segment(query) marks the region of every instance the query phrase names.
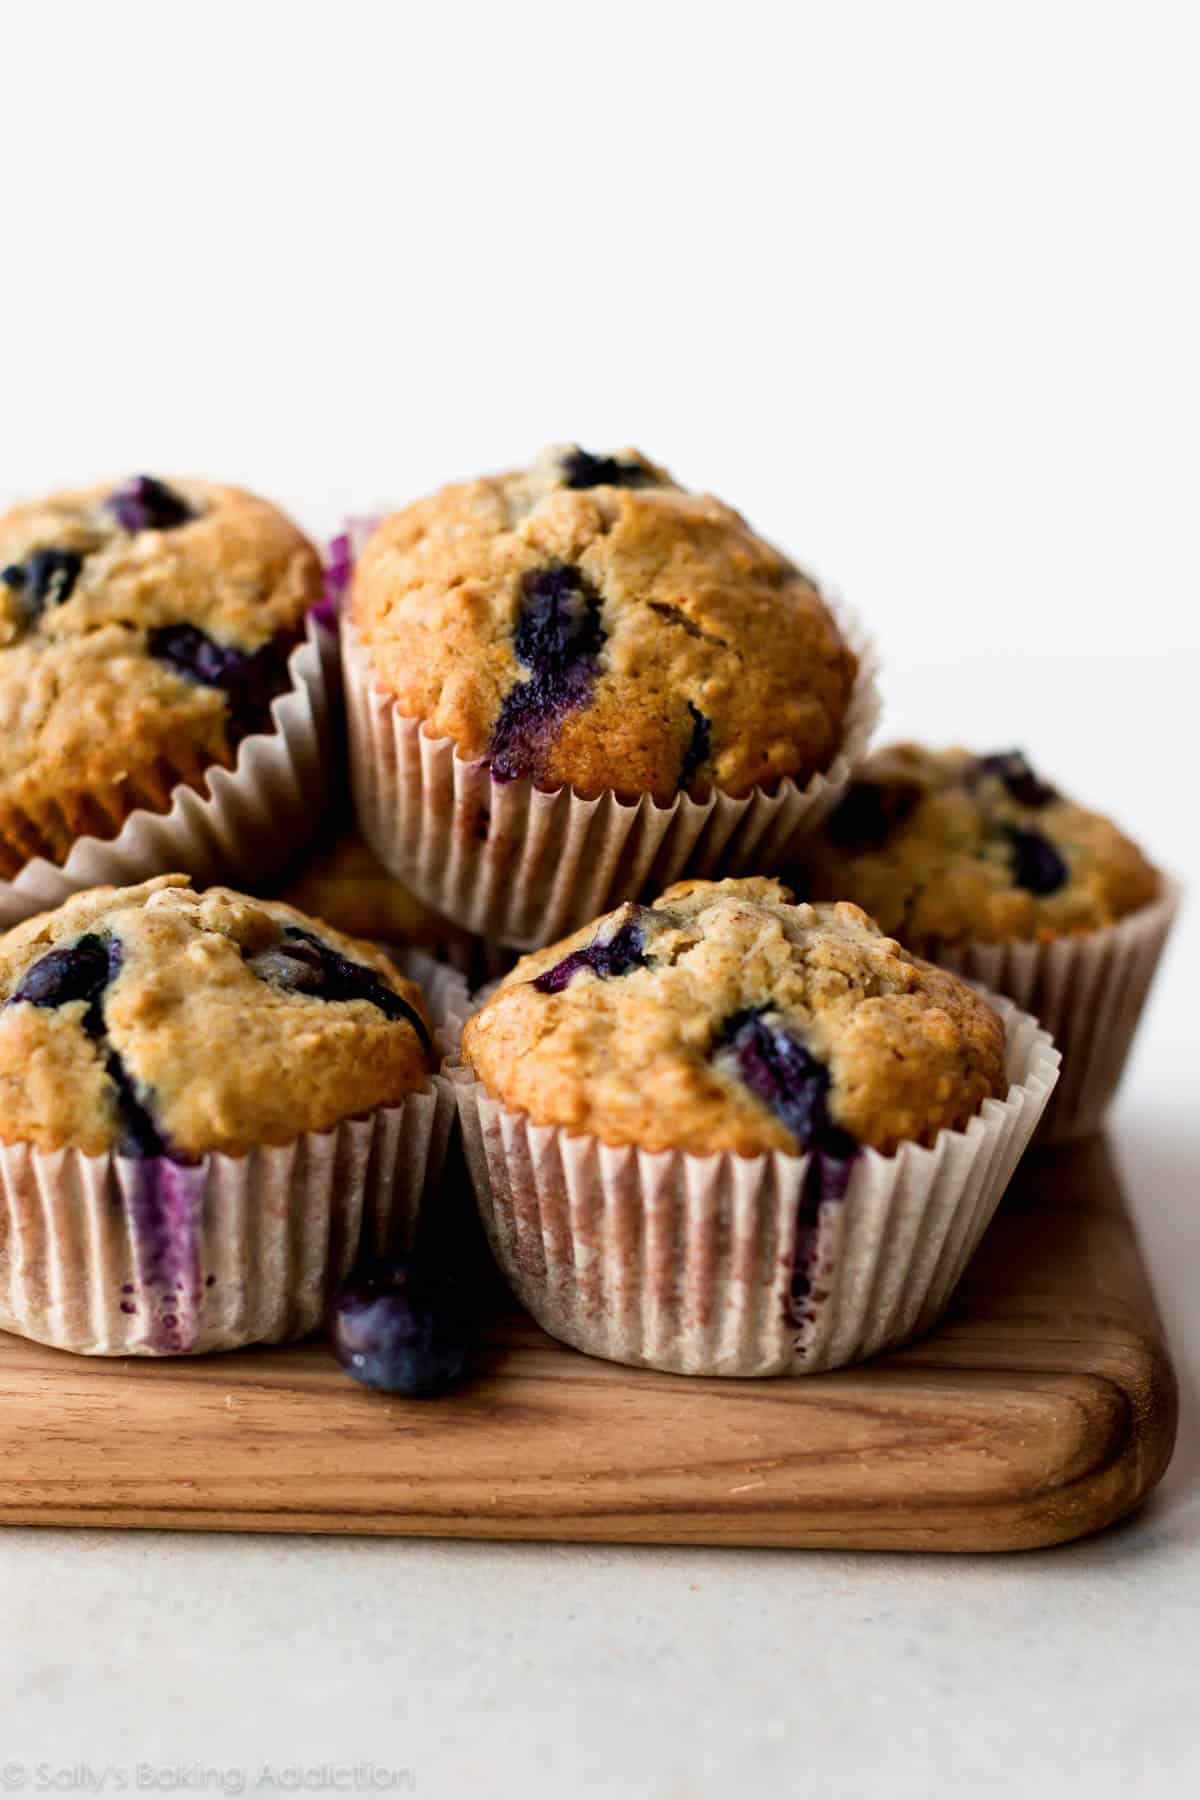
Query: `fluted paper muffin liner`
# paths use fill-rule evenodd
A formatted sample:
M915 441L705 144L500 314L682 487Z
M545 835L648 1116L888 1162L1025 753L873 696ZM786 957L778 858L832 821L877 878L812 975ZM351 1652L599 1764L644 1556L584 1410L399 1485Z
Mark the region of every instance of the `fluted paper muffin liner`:
M99 885L129 885L163 872L187 872L202 886L217 880L258 882L294 855L312 835L324 809L328 775L327 743L331 694L336 692L337 635L310 616L305 639L289 656L290 688L271 702L272 729L242 738L233 770L214 764L203 771L201 786L164 782L161 811L142 808L131 813L113 838L80 837L61 866L37 856L9 880L0 881L0 930L59 905L73 893Z
M998 993L1002 993L1033 1014L1052 1036L1062 1055L1061 1076L1040 1123L1036 1140L1042 1144L1063 1144L1098 1130L1119 1084L1155 973L1182 897L1180 885L1164 877L1162 898L1111 926L1043 944L1013 940L999 944L979 942L938 950L933 960Z
M932 1148L906 1143L892 1156L861 1149L840 1184L806 1156L651 1153L540 1125L492 1098L462 1063L449 1064L475 1196L494 1255L518 1299L548 1333L592 1356L684 1374L739 1377L818 1373L861 1360L920 1336L940 1318L1016 1167L1057 1080L1058 1053L1038 1022L1005 999L994 999L1006 1025L1008 1092L1004 1101L988 1099L963 1131L941 1130Z
M570 933L621 901L662 889L681 877L735 875L775 865L788 845L818 825L840 798L879 716L874 649L859 622L838 600L825 597L837 625L859 660L839 752L829 767L802 787L790 779L738 799L714 790L702 801L683 793L664 806L647 794L628 802L612 791L584 800L567 787L543 791L530 779L493 781L488 758L463 759L451 739L429 737L418 720L406 717L372 673L369 653L345 613L341 625L352 787L360 829L382 863L427 905L484 938L520 948L538 947Z
M378 945L403 974L421 988L432 1024L435 1055L444 1058L457 1053L464 1024L474 1007L465 976L458 970L424 951L380 940Z
M400 1103L276 1147L257 1147L244 1156L207 1155L197 1165L0 1144L0 1328L67 1350L93 1355L165 1355L216 1351L304 1336L319 1326L330 1291L361 1255L381 1255L411 1247L426 1187L440 1173L455 1109L449 1084L440 1075Z

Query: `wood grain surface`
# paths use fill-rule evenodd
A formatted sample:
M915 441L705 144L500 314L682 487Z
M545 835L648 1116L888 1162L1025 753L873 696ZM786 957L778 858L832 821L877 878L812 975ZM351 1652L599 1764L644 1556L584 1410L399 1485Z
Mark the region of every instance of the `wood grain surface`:
M862 1367L814 1378L736 1382L683 1378L607 1365L557 1345L521 1316L499 1312L472 1382L452 1396L422 1403L374 1395L349 1383L318 1343L190 1360L84 1359L0 1335L0 1522L638 1542L950 1550L1009 1550L1057 1543L1100 1529L1135 1508L1164 1473L1175 1438L1176 1386L1133 1231L1103 1139L1026 1162L940 1330L917 1346Z

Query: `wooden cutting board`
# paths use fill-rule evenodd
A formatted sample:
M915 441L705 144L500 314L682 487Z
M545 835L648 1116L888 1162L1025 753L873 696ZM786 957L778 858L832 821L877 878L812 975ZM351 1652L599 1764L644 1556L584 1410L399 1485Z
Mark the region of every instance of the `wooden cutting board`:
M474 1381L454 1395L419 1403L367 1393L343 1377L319 1343L191 1360L80 1359L0 1334L0 1522L638 1542L947 1550L1008 1550L1062 1542L1109 1525L1143 1501L1166 1469L1176 1432L1176 1385L1130 1220L1103 1139L1027 1161L965 1280L948 1321L924 1343L869 1365L820 1377L738 1382L680 1378L604 1364L557 1345L520 1315L499 1310Z

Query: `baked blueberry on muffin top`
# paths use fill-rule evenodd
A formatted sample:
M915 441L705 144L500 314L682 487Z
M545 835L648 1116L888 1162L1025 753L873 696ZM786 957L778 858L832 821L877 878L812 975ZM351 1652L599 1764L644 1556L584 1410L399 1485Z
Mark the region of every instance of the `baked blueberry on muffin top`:
M869 756L822 833L806 847L805 869L798 878L814 898L852 900L912 949L933 955L941 947L1012 939L1047 940L1107 926L1159 897L1160 878L1137 847L1106 818L1079 807L1041 778L1018 750L977 756L959 748L940 752L900 743Z
M452 739L463 758L488 758L495 780L529 777L541 787L571 786L580 795L649 793L665 804L682 790L743 795L791 776L801 785L834 761L840 742L857 664L815 586L728 507L710 496L688 493L634 450L599 456L571 446L547 450L530 470L451 486L382 522L365 548L354 575L350 612L377 679L406 717L421 719L429 735Z
M195 480L165 482L144 475L126 483L63 493L13 508L0 518L0 878L12 877L34 855L62 862L78 836L112 837L137 807L166 811L175 785L200 786L212 765L233 766L242 737L271 727L270 701L289 686L288 655L302 635L305 613L320 598L321 572L316 550L272 505L238 489Z
M238 1154L256 1145L281 1144L400 1100L423 1086L432 1069L430 1029L421 996L375 947L356 942L284 905L250 899L221 888L195 893L184 876L163 876L135 888L94 888L0 937L0 1141L188 1162L210 1151Z
M574 937L523 959L464 1032L464 1056L492 1096L539 1123L595 1134L606 1143L697 1152L815 1151L844 1160L864 1145L889 1154L907 1139L928 1145L942 1128L963 1128L986 1099L1005 1097L1005 1026L991 1006L957 977L921 962L882 934L856 906L797 904L779 881L750 878L720 882L681 882L650 906L627 905Z

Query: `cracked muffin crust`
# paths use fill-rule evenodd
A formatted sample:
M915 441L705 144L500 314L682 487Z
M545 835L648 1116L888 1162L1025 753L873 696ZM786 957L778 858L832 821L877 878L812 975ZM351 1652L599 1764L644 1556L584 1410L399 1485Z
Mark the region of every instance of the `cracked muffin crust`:
M845 1159L860 1145L890 1153L907 1139L930 1145L941 1128L963 1129L985 1099L1005 1097L1005 1029L993 1007L957 977L923 963L882 933L852 904L795 904L788 889L773 879L679 882L651 906L626 905L575 936L523 959L464 1031L463 1055L492 1096L539 1123L595 1135L608 1144L708 1153L818 1150Z
M50 1150L66 1148L188 1161L214 1150L237 1155L256 1145L282 1144L398 1101L422 1087L432 1070L429 1020L418 988L403 979L383 954L277 903L253 900L221 888L194 893L186 877L172 874L129 889L92 889L0 937L0 1140Z
M1012 938L1045 942L1107 926L1159 898L1161 879L1135 844L1105 817L1083 809L1046 784L1018 751L976 756L962 749L936 751L905 743L878 750L859 766L855 780L822 832L806 846L804 866L796 881L815 899L851 899L888 931L918 953L930 954L969 942L998 943Z
M452 739L463 758L488 758L496 780L530 777L540 788L571 787L581 796L651 794L665 805L682 790L741 796L790 776L801 786L832 762L839 748L857 664L815 586L719 499L685 491L635 450L602 457L561 445L544 452L532 469L450 486L383 521L367 543L354 574L349 613L378 680L405 717L420 719L430 736Z
M320 560L310 543L272 505L241 490L194 479L165 483L144 475L125 484L58 493L0 515L0 878L10 878L35 855L61 863L79 836L113 837L137 808L165 812L177 784L199 788L211 766L233 767L242 737L271 727L270 701L290 686L287 657L303 635L305 614L321 595Z

